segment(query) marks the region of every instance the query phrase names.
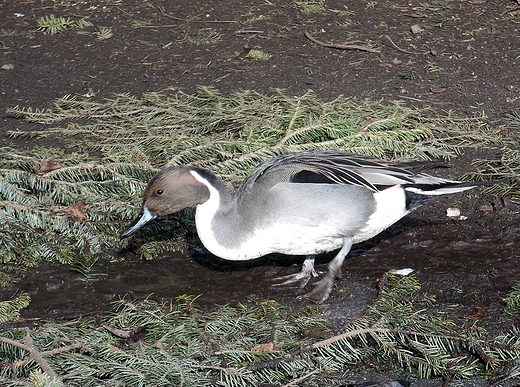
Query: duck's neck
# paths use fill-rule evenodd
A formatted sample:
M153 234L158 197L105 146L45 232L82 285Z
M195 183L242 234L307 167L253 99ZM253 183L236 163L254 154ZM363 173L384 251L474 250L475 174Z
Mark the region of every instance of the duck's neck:
M228 251L233 250L236 246L240 237L242 229L240 217L236 210L234 197L221 179L209 171L199 169L191 171L192 175L208 189L209 193L209 199L203 203L197 205L196 209L195 218L196 226L199 237L206 248L214 254L223 258L228 258Z
M233 205L233 197L228 189L222 180L211 172L201 169L195 169L190 172L196 180L203 184L209 192L209 199L203 203L199 204L197 207L197 216L200 217L200 221L207 223L211 223L216 214L229 212Z

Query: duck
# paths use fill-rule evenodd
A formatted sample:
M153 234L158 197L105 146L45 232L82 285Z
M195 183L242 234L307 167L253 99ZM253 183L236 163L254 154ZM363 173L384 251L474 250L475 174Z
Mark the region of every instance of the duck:
M436 196L461 192L490 182L466 182L437 177L424 172L430 169L441 166L443 162L427 161L392 163L369 157L339 151L321 150L281 154L258 164L232 194L221 178L207 169L191 165L166 167L153 176L144 190L142 207L138 217L120 234L121 238L128 237L157 217L174 213L189 207L195 207L195 221L197 233L202 243L209 252L225 260L236 261L249 261L272 253L305 257L301 272L284 277L284 284L300 282L304 288L311 278L317 276L314 266L315 255L337 251L337 255L327 264L327 271L310 292L302 296L320 305L330 297L336 278L340 278L344 260L354 244L369 240Z

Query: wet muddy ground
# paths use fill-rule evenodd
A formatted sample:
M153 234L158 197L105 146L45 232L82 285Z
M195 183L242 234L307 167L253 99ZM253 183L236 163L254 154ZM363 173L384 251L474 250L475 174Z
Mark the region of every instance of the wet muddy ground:
M277 87L299 96L311 88L325 101L343 95L401 101L411 106L431 107L440 111L452 110L464 115L485 114L498 123L508 114L519 111L520 11L516 1L482 2L478 1L410 2L387 1L357 2L326 1L323 14L306 14L293 2L236 2L198 1L187 3L180 1L12 1L0 3L0 48L0 112L14 106L45 107L55 98L68 94L89 95L95 99L110 96L112 92L136 94L175 87L191 93L197 85L214 86L225 94L241 88L264 92ZM486 195L479 189L433 201L373 240L355 248L344 266L344 277L321 310L337 326L362 313L376 293L377 280L388 269L413 267L425 291L433 293L447 313L470 317L478 306L488 313L480 322L495 334L520 323L501 314L503 298L515 283L520 282L519 247L520 240L519 203ZM30 320L74 317L84 314L101 314L110 309L110 302L122 296L168 298L183 294L200 294L199 303L206 306L270 298L297 306L308 302L295 297L300 290L272 288L273 278L300 270L281 262L283 258L271 257L248 267L219 266L212 257L195 253L190 257L174 254L146 263L128 255L126 262L99 261L89 282L64 267L39 267L13 288L1 290L2 299L22 290L31 293L32 303L22 316ZM94 26L47 36L36 29L38 17L51 14L89 20ZM356 40L358 45L380 49L380 53L322 47L304 36L307 31L322 42L342 43ZM455 161L452 170L440 172L454 176L471 168L471 159L491 152L483 148ZM21 149L48 144L29 140L12 140L0 134L0 143ZM196 45L185 38L215 31L220 38L216 43ZM29 124L2 115L0 131L29 128ZM468 220L454 221L444 215L447 207L459 207ZM267 60L254 60L247 56L253 47L271 55ZM100 27L109 27L114 35L106 40L96 39ZM489 385L484 381L475 381L473 385ZM318 268L325 270L326 257Z

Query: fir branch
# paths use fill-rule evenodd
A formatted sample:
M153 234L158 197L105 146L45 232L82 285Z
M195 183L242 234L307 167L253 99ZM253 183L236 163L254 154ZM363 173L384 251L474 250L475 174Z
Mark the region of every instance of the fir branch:
M511 316L520 315L520 283L516 284L504 299L505 306L504 307L504 314Z
M21 342L0 336L0 342L1 342L20 348L28 353L28 357L39 365L43 371L54 381L60 386L65 386L61 381L61 379L51 367L45 359L40 351L38 351L34 345L29 329L25 327L25 333L26 333L24 338L25 344Z
M408 374L423 378L442 376L459 381L487 369L496 369L520 356L520 337L516 331L491 339L483 329L461 326L452 320L438 317L424 306L431 304L431 298L422 295L415 276L400 277L390 274L381 289L381 295L363 315L352 321L340 333L332 335L327 322L307 311L295 312L272 301L259 302L253 305L222 306L211 312L203 312L194 303L194 297L183 296L174 301L158 303L148 299L137 303L123 300L116 303L113 315L96 320L81 320L43 325L30 332L33 345L26 342L27 329L18 329L0 337L0 355L18 365L9 369L10 376L23 382L28 380L27 375L37 372L27 353L31 346L48 349L39 353L45 362L65 381L74 385L93 386L104 384L149 385L159 384L208 386L215 385L240 386L266 383L288 385L306 382L317 386L324 377L341 377L341 371L370 360L375 366L394 368L397 361ZM331 336L313 342L307 332L316 328Z
M20 293L10 300L4 301L0 301L0 326L7 322L14 322L19 320L19 314L20 310L26 308L29 304L30 300L30 296L26 293Z

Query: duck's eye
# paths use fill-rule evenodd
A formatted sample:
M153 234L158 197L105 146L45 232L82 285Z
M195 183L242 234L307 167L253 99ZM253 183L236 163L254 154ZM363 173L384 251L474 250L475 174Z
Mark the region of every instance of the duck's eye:
M163 189L158 189L156 192L156 194L160 196L161 195L165 192L164 191Z

